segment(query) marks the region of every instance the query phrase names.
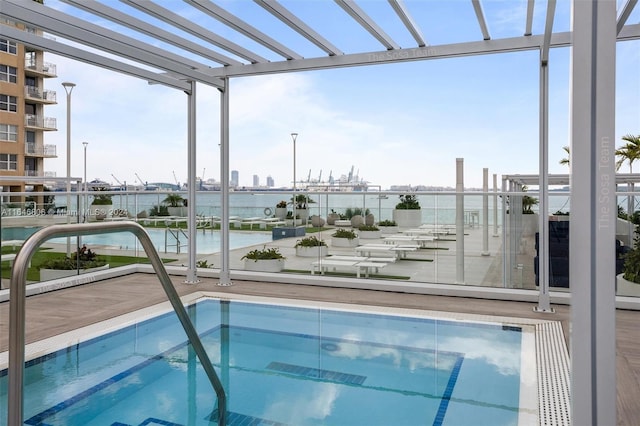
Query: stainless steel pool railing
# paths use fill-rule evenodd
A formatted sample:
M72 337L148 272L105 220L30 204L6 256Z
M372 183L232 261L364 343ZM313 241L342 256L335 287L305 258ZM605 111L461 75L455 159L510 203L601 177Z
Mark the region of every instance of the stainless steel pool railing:
M217 395L218 411L218 425L224 426L226 422L226 395L222 384L203 346L195 328L189 317L149 236L142 226L134 222L106 222L63 225L54 225L40 229L25 241L15 258L10 281L9 355L8 374L8 425L22 425L24 413L24 390L25 326L26 272L33 255L43 242L53 237L78 236L119 232L131 232L137 237L144 249L191 344Z

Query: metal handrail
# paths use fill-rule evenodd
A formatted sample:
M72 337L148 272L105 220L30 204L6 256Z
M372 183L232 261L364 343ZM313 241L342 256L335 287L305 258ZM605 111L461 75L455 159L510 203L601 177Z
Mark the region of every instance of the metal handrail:
M24 413L24 391L25 327L26 271L33 255L43 242L54 237L90 235L129 231L135 235L142 245L186 333L188 338L216 393L218 405L218 424L222 426L226 425L226 396L222 383L217 375L194 327L149 236L142 226L134 222L108 222L104 223L94 223L54 225L40 229L25 241L15 258L10 281L9 358L8 375L8 425L22 425Z

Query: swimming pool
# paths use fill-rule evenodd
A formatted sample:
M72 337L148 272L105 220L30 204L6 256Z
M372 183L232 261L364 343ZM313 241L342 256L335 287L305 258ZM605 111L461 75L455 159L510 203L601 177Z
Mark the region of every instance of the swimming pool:
M118 249L129 250L141 249L141 245L133 234L129 232L121 232L106 234L90 235L82 237L82 242L90 246L102 245ZM271 233L261 232L231 232L229 234L229 244L231 249L241 248L273 241ZM219 253L221 244L220 232L208 230L204 232L200 231L196 233L196 242L197 252L201 254ZM155 248L161 253L166 252L177 253L176 237L171 236L165 229L159 229L145 228L151 239ZM41 228L35 227L2 228L2 240L24 240ZM179 233L180 253L188 253L188 240L184 234ZM47 242L66 244L66 237L52 239Z
M228 394L228 424L301 425L496 425L537 424L538 409L534 331L534 325L442 318L407 311L373 308L354 310L334 303L319 308L307 303L284 301L276 305L249 296L240 302L207 298L191 305L188 310ZM147 310L116 321L100 324L46 343L56 350L43 354L42 343L34 347L25 372L25 425L206 425L215 423L215 395L172 312L160 314ZM6 419L6 370L0 373L0 423ZM93 335L109 329L110 334ZM79 341L69 346L69 342L82 337Z

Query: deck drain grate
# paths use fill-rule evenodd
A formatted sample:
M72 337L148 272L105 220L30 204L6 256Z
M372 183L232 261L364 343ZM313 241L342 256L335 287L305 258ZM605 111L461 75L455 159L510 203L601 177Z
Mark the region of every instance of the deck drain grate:
M278 362L272 362L265 368L272 370L305 377L325 380L342 384L357 385L361 385L366 380L366 376L357 375L315 368L301 366Z

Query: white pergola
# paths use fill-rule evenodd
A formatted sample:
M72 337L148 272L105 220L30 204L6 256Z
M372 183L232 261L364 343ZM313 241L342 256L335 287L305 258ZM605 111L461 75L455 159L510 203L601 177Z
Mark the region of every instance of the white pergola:
M548 165L548 65L550 48L571 46L571 182L572 210L582 212L572 216L571 237L572 340L571 345L572 373L572 424L616 424L614 250L608 249L615 238L616 204L615 200L614 127L616 42L640 38L640 24L627 22L638 0L627 0L618 10L615 0L572 0L572 30L554 33L556 0L513 2L513 7L526 7L526 18L520 35L506 38L492 38L489 23L481 0L458 1L475 17L476 39L447 44L430 45L423 34L420 23L410 12L411 1L388 0L389 9L384 19L375 19L365 11L366 1L341 0L308 3L320 19L338 6L351 25L365 31L377 45L378 49L346 52L339 48L345 41L324 36L310 23L276 0L255 0L242 6L256 9L255 15L267 13L289 29L292 36L280 41L268 35L270 28L260 26L265 20L243 19L208 0L183 0L188 10L179 14L165 7L161 1L124 0L114 9L114 2L102 3L92 0L62 0L74 12L66 13L29 0L0 0L0 17L36 28L55 36L56 40L0 24L1 36L29 46L184 91L189 98L188 185L189 230L195 230L195 129L196 83L217 87L221 94L221 114L222 260L220 285L230 285L228 225L229 149L229 80L235 77L393 63L522 51L539 51L540 99L539 187L541 211L547 211ZM243 43L235 42L189 19L197 15L218 21L228 30L242 35ZM386 30L391 20L400 21L404 32L411 36L412 46L402 48ZM188 280L196 283L195 238L190 238ZM548 281L541 282L538 310L549 311ZM544 22L539 33L533 34L536 7L543 10ZM126 27L139 37L117 33L111 27ZM540 220L542 240L548 235L548 221ZM316 52L306 56L296 52L303 42L305 52ZM548 251L543 243L540 259L546 259ZM462 29L451 22L451 32ZM139 40L151 38L152 44Z

